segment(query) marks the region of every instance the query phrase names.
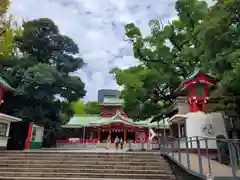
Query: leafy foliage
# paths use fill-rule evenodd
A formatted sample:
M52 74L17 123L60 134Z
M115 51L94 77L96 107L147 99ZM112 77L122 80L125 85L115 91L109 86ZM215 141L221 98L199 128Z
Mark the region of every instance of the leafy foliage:
M124 86L124 90L123 90L121 95L122 97L125 101L125 110L131 118L136 119L142 119L146 118L149 114L158 112L159 110L159 106L154 103L150 103L152 102L148 101L149 98L149 94L150 94L152 90L156 85L162 78L157 71L151 70L143 66L138 66L123 70L122 70L118 68L112 69L110 73L112 73L115 77L117 82L120 86Z
M11 57L11 64L7 66L4 65L2 74L9 83L12 86L16 89L16 93L8 93L6 96L5 102L1 107L1 111L22 118L26 121L30 121L44 126L48 132L53 133L58 130L62 119L69 118L74 114L72 107L71 102L77 101L85 95L86 91L84 90L85 86L79 77L70 75L70 73L75 71L84 65L83 59L78 55L79 51L78 47L71 38L60 34L58 28L51 19L43 18L23 23L23 30L20 36L16 35L14 38L14 42L23 55L19 56L13 53ZM58 99L63 97L64 101Z
M0 3L0 59L1 67L3 64L7 65L7 62L8 64L11 57L11 56L15 49L13 39L14 41L14 36L18 35L19 36L21 35L21 31L22 31L21 27L12 27L12 23L13 25L14 23L11 18L11 16L7 16L6 13L8 9L10 3L9 0L2 0Z
M85 110L85 106L84 102L80 101L76 102L72 102L72 107L74 111L75 114L86 114Z
M91 101L87 102L84 106L84 110L86 114L100 114L100 110L101 112L100 108L100 104L98 102L94 101Z
M218 0L212 7L208 7L206 1L196 0L177 0L175 6L178 15L178 19L171 21L167 25L163 25L160 20L149 20L150 35L144 37L139 28L132 23L125 25L126 35L133 48L134 57L140 61L140 66L123 70L119 69L112 69L118 84L124 87L122 94L126 102L127 112L133 117L144 117L156 114L156 111L146 111L142 110L138 116L135 112L138 106L146 103L149 98L161 105L161 111L165 110L170 103L174 98L174 91L181 81L197 68L203 69L217 79L218 83L211 95L214 100L211 105L210 111L220 110L227 108L236 108L239 113L240 101L238 93L240 89L239 82L239 45L240 40L239 35L240 30L239 17L240 5L239 1L228 0L228 1ZM143 74L153 80L149 84L141 78ZM137 73L135 69L141 69Z
M1 0L0 5L0 16L4 15L7 11L10 4L10 1L8 0Z

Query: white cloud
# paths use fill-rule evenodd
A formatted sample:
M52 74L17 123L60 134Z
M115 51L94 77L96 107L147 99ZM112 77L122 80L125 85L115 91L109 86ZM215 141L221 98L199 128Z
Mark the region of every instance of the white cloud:
M103 88L120 88L108 72L113 67L117 66L121 68L126 68L137 63L137 61L132 56L132 52L131 45L124 41L124 24L131 22L136 23L140 28L144 34L148 33L148 20L155 18L161 19L165 23L175 16L174 5L175 0L149 0L145 1L133 0L130 1L126 0L39 0L12 0L12 4L10 8L10 13L12 13L16 19L21 20L21 19L30 20L36 18L46 17L52 19L58 26L61 32L71 37L79 46L80 51L83 58L87 64L85 68L78 71L75 74L79 75L86 84L87 93L85 100L97 100L97 90Z

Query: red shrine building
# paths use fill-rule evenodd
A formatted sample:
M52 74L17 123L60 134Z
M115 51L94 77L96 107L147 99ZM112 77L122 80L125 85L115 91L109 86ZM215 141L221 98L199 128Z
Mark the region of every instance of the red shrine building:
M208 103L210 103L209 96L209 87L215 84L216 82L213 78L206 74L203 71L197 70L187 77L179 86L176 90L176 93L178 96L173 106L173 111L178 112L167 120L170 124L170 132L171 136L180 138L187 137L195 137L197 136L202 137L217 138L218 136L222 136L227 137L227 134L223 117L222 112L206 113ZM211 150L216 150L217 146L216 141L210 141L207 147ZM201 141L201 149L204 150L206 149L206 145ZM186 143L182 142L181 146L182 150L186 148ZM196 141L192 143L193 149L197 147Z
M75 115L66 125L62 126L67 132L68 136L63 139L57 141L57 146L65 146L75 144L75 145L84 143L93 144L106 143L109 136L109 134L113 143L116 136L123 139L126 144L128 140L132 140L134 144L135 143L139 143L143 140L147 144L149 137L149 128L163 133L159 134L163 134L164 129L168 131L169 130L169 126L167 122L158 124L155 122L151 124L151 118L143 121L135 121L129 118L127 114L124 112L123 107L124 102L119 98L120 92L113 90L99 90L98 96L98 100L101 106L101 113L97 115Z

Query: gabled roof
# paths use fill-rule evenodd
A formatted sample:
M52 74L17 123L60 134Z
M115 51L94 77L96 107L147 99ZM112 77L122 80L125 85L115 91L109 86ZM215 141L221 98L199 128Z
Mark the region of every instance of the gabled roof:
M12 116L6 114L0 113L0 120L4 120L12 122L18 122L22 121L22 119Z
M66 128L76 128L94 126L94 127L98 126L101 126L116 123L121 123L129 125L144 127L150 127L152 128L157 127L159 126L160 128L164 126L163 122L159 122L159 124L156 122L151 123L152 118L148 119L143 121L135 122L131 119L124 116L119 112L121 111L116 111L116 114L112 117L102 117L98 115L77 115L71 118L69 122L61 127ZM167 122L165 120L165 124L167 128L169 126Z
M132 125L134 123L132 119L125 117L122 115L121 115L120 111L116 111L116 113L114 116L110 117L103 117L99 115L77 115L71 118L69 122L65 125L61 127L66 128L83 127L94 126L101 126L114 123L121 123L128 124Z
M189 80L194 79L199 73L200 75L201 70L200 72L200 69L195 69L192 73L187 76L185 80Z
M215 82L214 78L208 75L203 71L200 69L195 69L192 73L188 75L184 81L182 81L178 88L174 91L176 92L181 91L181 90L184 86L184 84L192 80L197 77L201 74L204 74L206 78L207 77L210 81L210 83L211 83Z

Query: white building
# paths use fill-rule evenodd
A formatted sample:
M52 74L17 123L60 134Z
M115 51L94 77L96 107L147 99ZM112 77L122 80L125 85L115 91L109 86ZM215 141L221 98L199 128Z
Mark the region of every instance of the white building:
M0 149L6 149L8 140L10 138L9 135L10 127L11 123L22 121L20 118L18 118L8 115L0 113Z

